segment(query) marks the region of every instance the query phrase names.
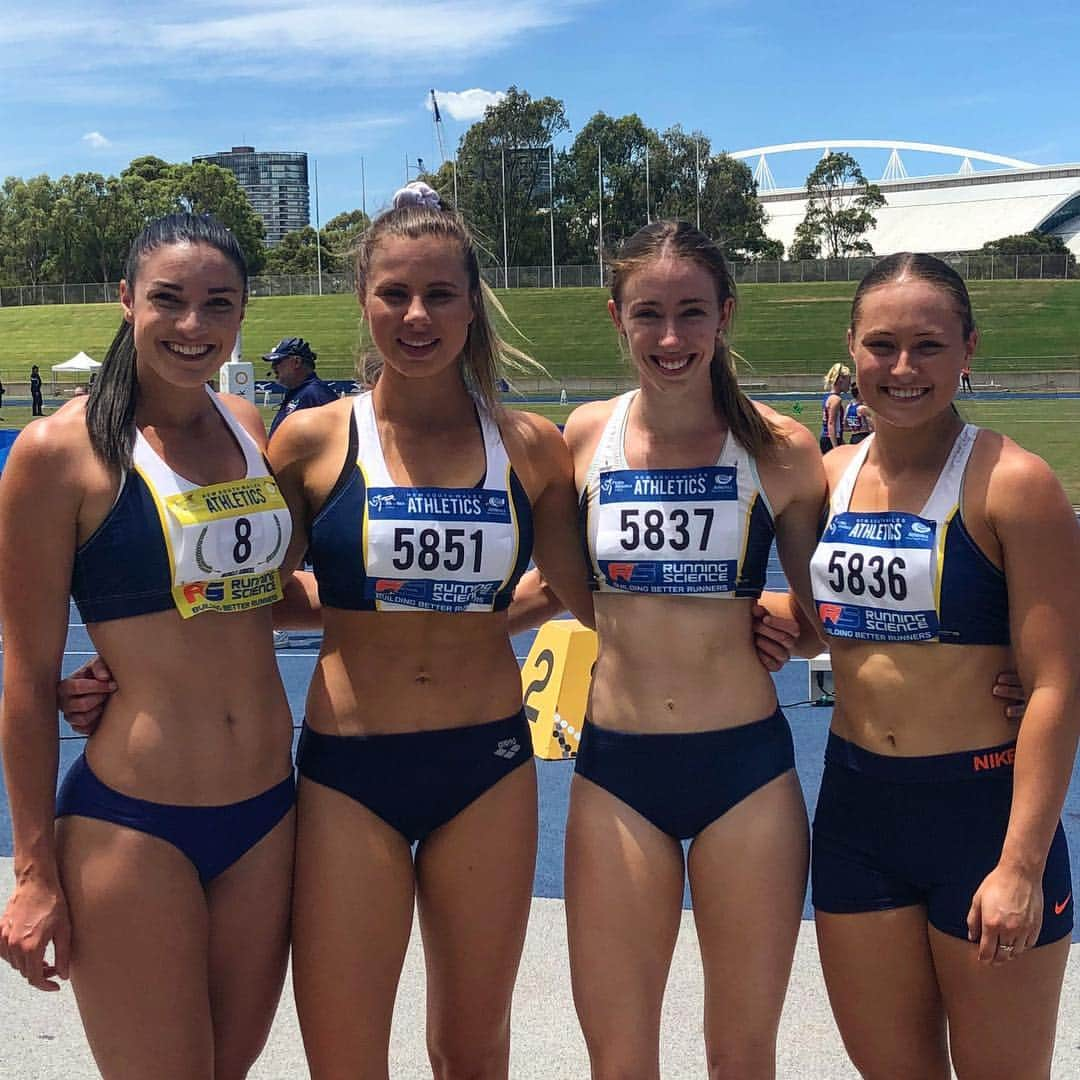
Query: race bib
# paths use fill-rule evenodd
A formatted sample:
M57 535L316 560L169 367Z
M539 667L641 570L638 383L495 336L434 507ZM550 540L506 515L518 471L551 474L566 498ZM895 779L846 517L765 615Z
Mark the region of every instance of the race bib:
M497 593L515 563L517 538L508 492L502 490L374 487L368 489L365 534L366 598L375 600L379 607L390 606L406 609L447 612L492 611Z
M186 618L206 611L237 612L273 603L282 597L279 570L291 533L290 513L274 479L266 475L197 488L164 498L173 565L173 596L178 610Z
M739 517L737 469L726 466L711 466L692 469L643 470L610 470L600 474L596 562L609 588L630 592L673 594L729 593L735 590L742 543L738 528Z
M917 642L937 639L939 627L936 598L937 558L937 522L902 512L864 513L848 511L832 517L811 562L814 600L825 631L831 636L870 641Z

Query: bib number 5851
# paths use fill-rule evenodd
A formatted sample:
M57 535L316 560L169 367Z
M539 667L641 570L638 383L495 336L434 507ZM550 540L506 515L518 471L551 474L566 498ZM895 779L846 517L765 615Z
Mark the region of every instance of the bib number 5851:
M848 552L843 549L834 549L828 565L830 587L837 593L846 592L853 596L860 596L865 593L875 599L883 599L887 594L892 600L903 601L908 595L907 585L903 572L906 568L905 560L898 555L886 561L883 555L874 555L867 559L860 551Z
M394 556L391 563L397 570L408 571L414 564L424 571L432 571L439 567L450 572L460 571L464 565L467 555L466 540L470 542L472 549L472 573L479 573L482 565L482 530L476 530L467 536L464 528L447 528L444 532L431 528L417 530L410 527L399 527L394 529Z

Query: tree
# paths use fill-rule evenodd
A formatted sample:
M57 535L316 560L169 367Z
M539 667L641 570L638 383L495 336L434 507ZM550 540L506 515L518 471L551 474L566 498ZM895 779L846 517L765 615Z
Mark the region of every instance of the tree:
M613 250L648 221L644 161L650 138L657 139L635 113L616 119L600 111L589 120L568 150L559 154L556 172L556 190L560 261L594 262L598 259L599 225L599 165L602 164L604 187L603 221L605 249Z
M556 136L569 129L562 101L549 97L534 100L527 92L511 86L503 99L487 108L483 118L464 132L457 153L458 207L476 236L490 263L503 264L504 210L508 263L546 263L549 259L546 219L542 213L549 203L547 150ZM448 161L429 180L447 202L453 199L452 165ZM505 207L503 178L505 170Z
M805 253L817 242L819 252L823 245L827 257L834 258L873 253L872 246L864 237L877 223L873 211L885 205L885 199L877 186L867 181L859 165L851 155L843 153L825 154L806 180L808 198L806 216L796 232L796 238L791 257L808 257Z
M265 273L270 275L287 274L313 274L317 273L318 255L316 244L316 231L311 225L286 233L278 244L267 252L264 269Z
M704 170L701 210L702 228L719 243L728 259L747 262L756 259L779 259L783 253L783 244L768 237L765 232L766 212L757 197L757 186L750 168L743 162L722 153L707 159Z
M984 253L1005 256L1048 254L1066 257L1068 267L1071 271L1076 265L1076 257L1061 237L1033 230L1027 233L1008 236L985 243L980 250Z
M168 184L178 208L198 214L213 213L233 233L245 255L249 272L254 275L260 272L266 260L266 251L263 243L264 227L262 220L253 208L247 195L232 172L207 162L172 165L162 180Z
M352 261L352 251L360 235L370 224L370 219L361 209L354 209L337 215L328 221L320 231L324 268L334 272L344 272L350 269Z

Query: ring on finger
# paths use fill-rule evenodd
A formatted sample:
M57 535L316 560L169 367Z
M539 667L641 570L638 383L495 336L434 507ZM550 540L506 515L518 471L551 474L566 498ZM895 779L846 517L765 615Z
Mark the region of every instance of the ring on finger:
M1010 956L1015 952L1016 944L1007 944L999 942L997 947L1000 952Z

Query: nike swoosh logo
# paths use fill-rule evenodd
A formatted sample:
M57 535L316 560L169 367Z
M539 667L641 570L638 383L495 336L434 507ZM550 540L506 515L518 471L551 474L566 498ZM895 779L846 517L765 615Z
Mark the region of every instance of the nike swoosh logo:
M1071 893L1060 903L1054 903L1054 909L1055 915L1059 916L1063 913L1071 898Z

